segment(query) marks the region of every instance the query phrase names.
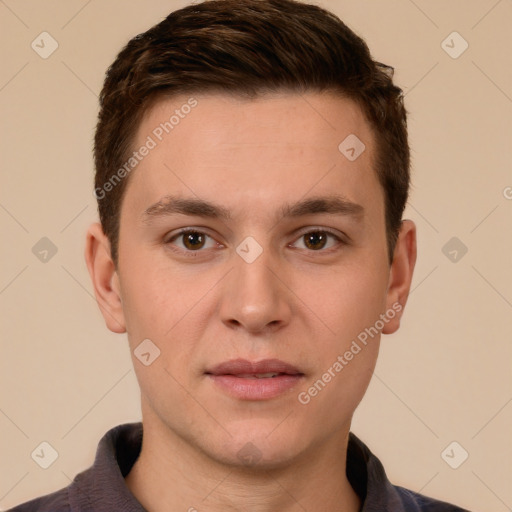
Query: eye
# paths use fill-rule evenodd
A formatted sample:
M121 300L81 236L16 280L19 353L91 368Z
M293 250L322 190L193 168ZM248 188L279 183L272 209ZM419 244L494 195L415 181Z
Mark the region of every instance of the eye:
M216 244L215 240L203 232L195 230L184 230L168 239L166 243L174 245L182 250L191 251L197 251L214 247Z
M322 230L313 230L315 231L310 231L301 235L299 239L291 245L296 248L314 251L320 251L324 249L328 249L340 244L341 240L339 237L328 231Z

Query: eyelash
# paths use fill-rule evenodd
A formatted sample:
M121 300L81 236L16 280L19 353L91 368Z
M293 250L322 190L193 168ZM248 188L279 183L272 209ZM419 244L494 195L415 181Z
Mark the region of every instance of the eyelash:
M198 234L203 235L213 240L215 239L200 229L185 228L184 227L163 243L167 246L172 250L188 257L198 257L205 249L192 250L179 248L172 243L181 237L190 234ZM347 245L346 241L342 239L339 235L326 228L310 228L297 236L293 243L295 243L306 235L318 233L324 233L336 240L337 244L335 246L324 249L315 250L301 249L299 250L305 250L311 253L330 253L334 250L339 249L340 246ZM217 242L218 245L223 246Z

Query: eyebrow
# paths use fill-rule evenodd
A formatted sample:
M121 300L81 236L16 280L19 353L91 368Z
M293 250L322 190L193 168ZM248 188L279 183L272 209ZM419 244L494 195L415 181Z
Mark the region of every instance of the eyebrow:
M175 214L179 214L191 216L199 216L209 218L217 218L227 220L231 217L229 210L221 206L210 203L201 199L189 198L180 198L172 196L166 196L152 205L143 212L143 221L147 222L151 219Z
M142 218L144 222L148 222L152 219L177 214L225 220L232 218L229 210L219 205L196 198L182 198L171 196L166 196L146 209L143 213ZM295 218L308 215L323 214L337 214L357 218L361 218L364 214L364 208L360 205L350 201L340 196L328 196L311 198L283 206L280 211L280 218Z
M359 204L350 201L340 196L329 196L327 197L315 197L300 201L294 204L283 207L282 212L282 217L285 218L289 217L293 218L307 215L318 214L336 214L361 218L364 214L364 208Z

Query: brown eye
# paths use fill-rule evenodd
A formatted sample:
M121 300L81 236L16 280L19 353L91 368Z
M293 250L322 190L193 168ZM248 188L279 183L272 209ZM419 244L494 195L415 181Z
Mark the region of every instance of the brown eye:
M328 238L328 233L317 231L319 232L314 232L308 233L303 236L304 245L311 250L318 250L322 249L326 246Z
M211 249L221 249L225 247L220 244L211 236L202 231L191 228L189 229L183 229L169 238L164 239L164 244L173 250L177 250L180 255L197 256L203 253L208 253L211 255Z
M321 253L327 252L330 249L335 250L337 247L341 249L342 245L346 245L340 237L333 233L327 230L317 228L302 234L291 246L297 249Z
M204 247L206 241L206 237L203 233L195 232L189 232L181 234L184 247L190 250L196 250L200 249Z

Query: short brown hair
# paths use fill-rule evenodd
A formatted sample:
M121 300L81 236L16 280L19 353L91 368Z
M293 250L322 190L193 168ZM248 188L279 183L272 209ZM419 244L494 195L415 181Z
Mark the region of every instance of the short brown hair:
M117 265L120 215L122 200L128 177L109 187L108 197L104 192L113 175L129 157L136 132L144 114L158 99L184 93L203 92L226 92L252 98L269 92L286 91L301 93L331 91L353 100L360 106L374 132L376 147L375 164L377 175L385 194L386 229L389 258L391 262L407 198L410 179L410 156L408 143L406 115L402 92L392 81L393 69L373 60L366 44L336 16L320 7L292 0L209 0L176 11L147 31L131 39L108 70L100 97L100 111L95 136L95 191L103 191L101 197L96 193L100 218L104 232L110 240L113 260Z

